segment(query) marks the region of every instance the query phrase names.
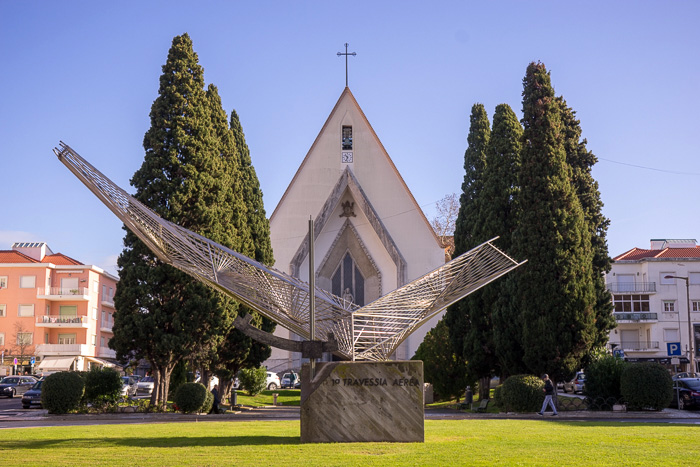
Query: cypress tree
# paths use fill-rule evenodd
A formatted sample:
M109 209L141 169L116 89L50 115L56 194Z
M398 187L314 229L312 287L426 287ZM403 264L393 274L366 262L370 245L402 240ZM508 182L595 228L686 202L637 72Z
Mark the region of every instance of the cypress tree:
M223 228L226 220L221 211L222 202L230 198L228 179L221 173L224 167L204 88L203 72L188 34L174 37L160 80L159 94L151 108L151 126L144 138L145 160L130 181L136 189L135 197L164 218L228 246L235 245L235 238ZM124 249L118 260L120 285L115 296L116 308L113 339L109 343L122 361L131 357L148 359L157 382L151 402L163 406L167 398L170 375L175 365L183 358L206 348L208 340L219 339L223 330L228 328L235 312L233 302L176 269L159 261L132 232L127 232L124 241Z
M455 256L460 255L484 241L480 232L480 206L483 187L483 174L486 162L486 152L490 136L490 127L488 117L483 104L474 104L471 111L469 132L467 140L468 146L465 152L464 163L465 174L460 197L460 207L456 222L454 238L455 242ZM482 346L474 345L477 339L486 332L487 323L483 318L484 303L481 291L477 291L448 308L444 320L448 328L452 346L456 353L466 359L469 374L478 377L488 376L492 370L489 355Z
M563 97L558 97L564 130L564 144L566 152L567 161L572 170L572 181L583 210L591 242L593 253L593 278L596 301L594 306L596 333L593 345L597 347L604 347L607 343L610 331L615 328L616 324L612 313L613 307L610 293L607 289L605 282L605 274L610 271L612 261L609 255L607 243L607 231L610 221L602 213L603 204L598 187L598 183L592 176L591 172L593 165L597 163L597 157L586 148L587 139L581 139L582 131L574 110L569 107Z
M515 200L519 190L517 176L520 169L520 156L523 129L514 111L506 104L499 104L495 110L491 135L487 151L484 179L483 198L489 201L481 204L482 235L485 240L499 236L496 245L509 254L512 249L512 235L515 228L516 210ZM483 288L483 293L485 306L483 311L484 331L481 335L473 334L471 347L481 346L488 352L490 367L504 376L524 372L520 334L521 328L517 311L512 302L512 273Z
M549 73L542 63L530 63L523 81L523 148L519 175L518 220L513 236L513 250L516 257L529 260L527 264L515 271L517 278L516 303L520 310L520 322L522 329L523 361L532 372L539 374L547 372L557 381L576 370L592 344L595 335L591 240L579 199L571 182L572 172L566 160L561 112L552 87Z

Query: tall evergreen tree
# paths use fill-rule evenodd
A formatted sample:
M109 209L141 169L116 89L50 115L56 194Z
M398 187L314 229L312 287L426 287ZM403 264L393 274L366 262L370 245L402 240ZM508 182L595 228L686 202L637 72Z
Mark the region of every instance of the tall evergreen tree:
M490 136L490 127L488 117L483 104L474 104L470 116L470 127L467 140L468 146L465 152L464 161L465 174L460 197L460 206L455 228L455 257L484 242L480 229L480 208L483 185L483 174L486 162L486 153ZM486 331L488 323L484 321L482 312L484 305L481 291L477 291L448 308L444 320L448 328L452 345L457 353L467 360L468 370L472 376L483 377L488 376L491 371L489 356L490 350L473 343Z
M222 172L224 165L219 152L219 142L213 127L210 109L204 89L203 71L188 35L174 37L160 80L159 94L151 108L151 126L144 138L145 155L143 164L134 174L131 183L136 189L135 197L164 218L228 246L233 246L237 240L225 228L226 217L220 211L224 200L230 199L230 186ZM201 350L210 339L219 339L222 331L228 328L235 312L233 302L174 268L159 261L132 232L127 232L124 241L124 249L118 260L120 285L115 296L114 338L110 340L110 345L122 360L132 357L149 359L157 383L151 403L165 405L170 376L175 365L183 358Z
M593 306L595 302L592 273L593 255L591 241L579 199L571 182L572 172L567 163L560 107L555 97L549 73L542 63L530 63L523 81L523 148L519 175L518 220L513 237L514 254L519 258L527 259L529 263L515 271L517 282L516 301L520 311L522 329L523 361L532 372L539 374L547 372L557 381L576 370L593 343L595 330Z
M491 135L487 150L486 167L484 171L484 185L482 198L489 201L482 204L480 212L482 237L488 239L499 236L496 244L508 254L512 251L512 235L515 228L516 210L515 200L519 190L517 176L520 169L520 156L523 129L514 111L506 104L499 104L495 110ZM512 302L512 273L495 282L484 287L483 292L485 306L483 310L484 332L479 335L475 333L470 337L472 348L481 345L489 359L489 365L493 371L498 371L503 376L525 372L522 362L522 348L520 336L521 327L517 311Z
M581 138L582 132L579 121L576 117L575 111L569 107L563 97L558 97L564 130L564 144L568 162L572 170L572 181L584 212L584 216L587 224L593 251L593 277L596 299L594 308L595 314L596 334L594 342L594 347L602 347L607 344L609 333L616 325L612 312L613 308L611 297L605 283L605 274L610 271L612 261L609 255L607 243L607 231L610 221L602 213L603 204L598 187L598 183L592 176L591 170L598 158L586 148L587 140Z

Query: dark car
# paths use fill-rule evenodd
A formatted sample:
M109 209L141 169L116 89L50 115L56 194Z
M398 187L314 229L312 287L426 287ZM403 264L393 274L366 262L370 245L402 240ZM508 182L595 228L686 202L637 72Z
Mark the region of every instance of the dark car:
M23 395L22 400L22 405L24 409L29 409L33 404L41 408L41 387L43 384L43 380L39 380L41 381L36 382L34 386Z
M677 407L681 410L687 409L693 407L700 407L700 378L680 378L673 381L673 396L672 405Z
M0 381L0 396L11 398L18 394L23 394L32 388L32 387L37 381L34 377L17 375L15 376L7 376Z

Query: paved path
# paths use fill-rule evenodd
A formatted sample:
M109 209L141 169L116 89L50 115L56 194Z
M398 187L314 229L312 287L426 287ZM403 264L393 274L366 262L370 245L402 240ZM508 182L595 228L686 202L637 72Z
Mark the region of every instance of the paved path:
M255 421L300 420L300 407L277 406L245 409L232 413L217 415L187 415L172 413L161 414L157 413L149 413L85 415L48 415L46 410L36 409L7 410L0 412L0 429L32 427L114 424L138 424L204 422L224 421L228 422ZM659 412L591 412L587 411L569 412L560 412L559 416L528 414L505 413L493 414L489 413L481 414L444 409L425 409L425 420L511 419L530 420L542 420L548 422L608 422L700 424L700 411L681 411L674 409L665 409Z

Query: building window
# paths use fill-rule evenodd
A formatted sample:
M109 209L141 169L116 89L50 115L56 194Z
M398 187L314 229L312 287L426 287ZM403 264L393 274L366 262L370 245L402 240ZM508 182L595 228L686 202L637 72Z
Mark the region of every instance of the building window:
M692 305L692 311L695 312L700 312L700 300L693 300L691 301Z
M8 277L6 276L0 276L0 289L4 289L7 288Z
M101 341L100 339L101 345L101 347L104 348L105 346L105 337L103 336L101 336Z
M75 344L76 342L76 334L58 334L58 344Z
M674 328L670 329L664 329L664 341L669 342L678 342L680 341L680 337L679 330Z
M35 288L36 280L36 276L20 276L20 288Z
M93 319L96 320L97 320L98 314L98 309L95 307L93 307Z
M700 285L700 272L691 272L688 274L689 280L689 284L692 285Z
M0 317L5 317L6 315L6 305L4 304L0 304Z
M613 295L614 312L646 312L650 311L649 299L649 295Z
M92 345L95 346L96 346L96 335L92 335Z
M18 332L16 336L17 336L17 345L20 346L25 346L32 345L33 343L33 333L29 332Z
M69 316L74 317L72 316L77 316L77 306L73 305L72 306L68 306L64 305L65 306L59 306L59 316L64 316L68 317Z
M332 277L332 293L360 306L364 306L364 278L349 253L346 254L338 267Z
M34 305L32 304L24 305L20 304L18 307L18 317L27 317L34 316Z
M4 346L5 344L5 335L4 333L0 333L0 346Z
M353 150L353 145L352 126L342 126L342 150Z
M97 281L93 281L93 292L98 293L99 293L99 282Z
M45 338L44 342L45 344L49 344L49 334L47 333L45 333Z
M675 312L675 301L663 301L663 308L664 312Z

